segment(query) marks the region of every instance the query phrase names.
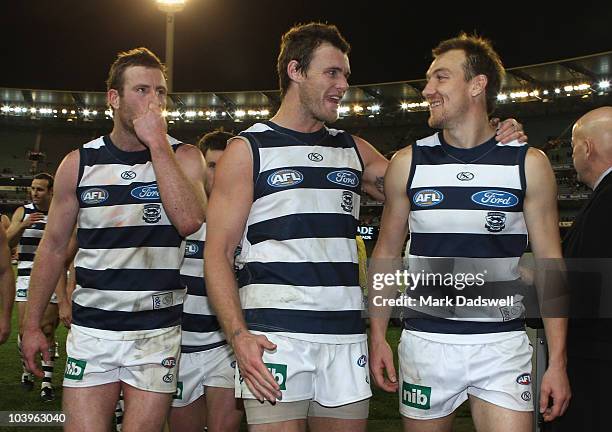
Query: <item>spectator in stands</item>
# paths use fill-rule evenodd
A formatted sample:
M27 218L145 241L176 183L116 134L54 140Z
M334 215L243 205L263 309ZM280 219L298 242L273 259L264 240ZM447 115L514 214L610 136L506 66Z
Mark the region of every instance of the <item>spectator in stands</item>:
M572 315L570 319L568 333L568 372L572 388L573 398L567 413L553 425L554 431L572 431L576 430L603 431L610 430L609 408L612 403L610 392L612 385L612 336L610 319L598 319L601 291L610 289L610 280L604 276L612 255L612 156L612 107L608 106L593 110L582 117L575 123L572 133L573 161L579 180L592 189L593 193L563 240L563 252L568 261L569 272L572 289ZM596 273L582 268L586 265L593 270L602 265L601 271ZM570 259L591 259L576 262Z

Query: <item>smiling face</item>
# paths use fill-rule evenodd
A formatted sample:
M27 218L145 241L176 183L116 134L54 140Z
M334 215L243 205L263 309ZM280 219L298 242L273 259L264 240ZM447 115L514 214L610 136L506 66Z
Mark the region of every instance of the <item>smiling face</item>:
M338 118L338 110L341 100L348 88L348 78L350 71L348 56L340 50L327 43L322 43L314 52L308 70L301 73L302 79L297 83L299 99L303 109L313 118L322 122L335 122Z
M133 121L144 113L147 109L150 103L157 103L163 111L166 106L166 102L167 88L165 79L161 70L142 66L133 66L126 69L123 73L123 87L121 92L115 89L108 90L108 97L110 104L114 110L113 116L121 125L126 130L134 133Z
M438 56L432 63L426 75L427 83L422 93L429 104L430 114L428 121L429 126L436 129L444 129L454 126L460 122L463 115L468 111L471 100L470 92L472 87L472 80L466 81L464 67L466 57L463 50L450 50Z

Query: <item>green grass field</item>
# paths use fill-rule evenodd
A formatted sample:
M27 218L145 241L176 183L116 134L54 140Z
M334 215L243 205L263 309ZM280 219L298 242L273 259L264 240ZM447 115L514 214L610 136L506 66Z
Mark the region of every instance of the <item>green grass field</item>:
M52 402L42 402L39 397L40 387L40 379L37 379L35 389L30 392L23 391L20 385L21 365L18 355L16 340L17 321L15 312L13 316L13 333L6 343L0 347L0 407L0 411L61 411L61 383L66 359L65 350L65 342L67 331L63 326L59 327L56 334L57 338L60 342L60 357L56 362L53 384L56 389L56 400ZM390 394L375 388L370 407L370 416L368 426L368 431L381 432L401 431L401 422L398 410L398 398L396 394ZM466 432L474 430L467 406L463 405L459 410L453 430L460 432ZM388 338L395 352L400 334L400 328L390 328ZM39 432L62 430L58 427L37 427L32 429ZM29 430L25 428L5 427L0 426L0 431L9 431L15 432Z

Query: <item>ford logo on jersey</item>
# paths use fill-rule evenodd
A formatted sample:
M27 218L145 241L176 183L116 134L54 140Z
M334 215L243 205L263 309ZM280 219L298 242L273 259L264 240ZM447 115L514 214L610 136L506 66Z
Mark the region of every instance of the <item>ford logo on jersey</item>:
M153 183L152 185L140 186L135 188L131 190L131 195L135 198L141 200L158 200L160 197L157 185Z
M359 179L357 175L350 171L344 170L336 171L330 172L327 176L328 181L337 184L344 186L357 187L359 184Z
M428 207L437 205L441 203L444 199L444 195L440 191L431 189L428 189L420 191L414 195L413 200L414 204L420 207Z
M516 205L519 201L518 197L511 193L502 191L494 190L486 190L475 193L471 197L472 201L478 204L490 207L512 207Z
M81 195L81 200L86 204L98 204L103 202L107 200L110 194L105 190L100 188L91 188L84 191Z
M270 186L279 188L284 187L294 186L302 182L304 178L303 174L297 170L289 169L283 169L274 172L268 176L267 182Z

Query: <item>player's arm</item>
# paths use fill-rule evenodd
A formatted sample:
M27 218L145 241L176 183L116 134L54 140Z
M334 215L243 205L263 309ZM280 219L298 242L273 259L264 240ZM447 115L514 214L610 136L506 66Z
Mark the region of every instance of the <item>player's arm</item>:
M0 344L4 343L10 335L11 331L11 316L15 293L15 280L11 264L11 254L6 235L4 224L0 225L0 308Z
M169 218L181 236L186 236L198 230L204 221L206 208L206 203L203 185L205 170L204 158L201 153L196 147L189 145L180 146L175 153L168 142L166 133L167 129L166 122L162 115L161 108L157 102L151 102L146 112L134 120L134 129L140 141L149 148L160 194L164 208Z
M10 248L17 246L22 235L26 228L26 225L22 224L24 217L25 210L23 206L16 209L12 216L11 221L6 234L8 239L8 243Z
M54 188L54 197L52 201L43 237L37 250L31 275L27 309L24 321L23 351L26 367L40 377L44 375L36 363L37 352L41 352L45 361L49 361L48 344L40 328L40 323L51 296L56 287L61 274L65 272L66 252L79 209L76 193L77 180L79 169L79 153L75 150L65 157L57 171Z
M364 164L364 170L362 178L363 186L364 191L373 198L379 201L385 201L384 186L384 181L385 173L390 162L376 150L370 143L359 137L353 136L359 152Z
M280 396L279 387L261 359L265 349L274 349L275 345L262 335L254 335L249 332L243 316L234 270L234 253L243 233L253 200L253 161L248 143L239 137L230 141L216 167L215 181L207 213L207 236L205 250L205 275L208 295L228 341L234 350L241 375L255 396L260 400L274 401Z
M385 391L397 391L397 381L392 352L386 340L386 333L389 319L392 308L384 305L384 300L394 298L398 288L394 285L381 285L380 275L392 273L401 268L401 254L408 232L408 219L410 208L410 203L406 191L406 187L410 170L412 157L412 147L407 147L396 154L390 164L385 177L384 187L386 199L382 215L379 236L372 255L368 276L370 282L368 292L370 324L370 366L375 383ZM387 377L383 376L386 370Z
M526 157L525 166L527 186L523 209L531 246L535 259L548 261L544 267L555 266L559 272L563 271L562 256L558 224L557 197L557 189L554 174L547 158L541 150L529 149ZM548 368L543 378L541 391L540 410L543 414L546 421L550 421L563 414L569 402L571 396L569 383L566 371L567 356L566 351L567 318L543 317L549 353ZM551 288L539 286L537 277L536 284L538 290ZM548 398L552 398L553 406L548 408Z

